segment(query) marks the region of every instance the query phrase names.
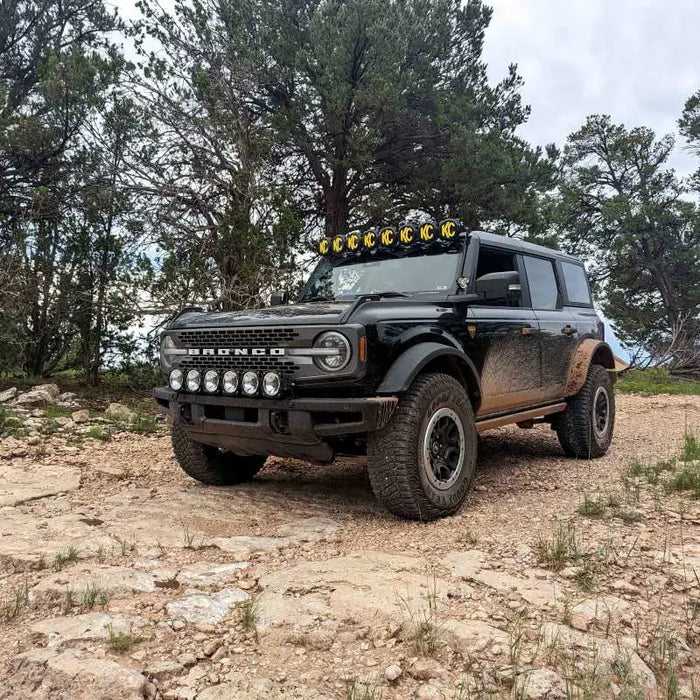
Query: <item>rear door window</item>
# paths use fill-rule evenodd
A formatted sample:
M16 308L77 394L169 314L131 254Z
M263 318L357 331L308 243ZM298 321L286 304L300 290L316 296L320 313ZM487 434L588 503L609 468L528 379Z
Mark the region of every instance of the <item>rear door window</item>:
M536 310L556 310L558 305L558 291L553 261L526 255L523 257L529 288L532 308Z
M591 305L591 296L586 274L583 266L574 263L562 262L561 264L566 292L567 300L574 304Z

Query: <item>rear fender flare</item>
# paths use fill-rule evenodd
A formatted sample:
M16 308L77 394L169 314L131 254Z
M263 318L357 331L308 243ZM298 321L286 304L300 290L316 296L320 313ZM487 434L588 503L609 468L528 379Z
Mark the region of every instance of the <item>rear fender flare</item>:
M613 383L617 380L617 373L615 369L615 357L609 345L603 341L589 338L579 344L572 357L568 372L564 395L568 397L575 395L581 388L585 382L590 364L599 364L607 369Z
M451 358L458 362L477 393L480 394L480 387L479 376L474 365L465 353L454 346L436 342L420 342L403 351L390 367L376 392L381 395L394 395L408 390L414 379L432 362L440 358ZM468 391L470 386L465 387Z

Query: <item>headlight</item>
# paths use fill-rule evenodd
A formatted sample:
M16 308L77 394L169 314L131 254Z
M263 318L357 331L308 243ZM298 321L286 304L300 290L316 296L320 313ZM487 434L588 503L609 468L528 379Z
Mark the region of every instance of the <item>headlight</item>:
M182 388L184 380L183 372L179 369L173 369L169 376L169 385L173 390L178 391Z
M187 372L186 379L186 385L188 390L194 392L198 391L200 387L201 379L201 373L197 370L193 369Z
M180 349L176 347L175 343L172 337L166 334L162 336L160 348L160 363L164 373L168 373L173 366L177 355L183 354Z
M319 336L314 343L314 347L325 352L314 357L316 364L322 369L331 372L336 372L346 367L350 360L351 356L351 348L348 339L340 333L333 331L329 331Z
M245 394L251 396L257 393L259 385L259 380L258 376L255 372L249 371L243 375L242 380L242 389Z
M263 392L266 396L271 397L277 396L280 392L281 384L280 378L278 374L274 372L269 372L264 375L263 382Z
M223 376L223 391L228 394L233 394L237 392L238 386L238 374L234 371L230 370L225 372Z
M219 383L219 377L218 373L214 370L208 370L204 376L204 383L203 381L204 390L209 393L213 393L217 391Z

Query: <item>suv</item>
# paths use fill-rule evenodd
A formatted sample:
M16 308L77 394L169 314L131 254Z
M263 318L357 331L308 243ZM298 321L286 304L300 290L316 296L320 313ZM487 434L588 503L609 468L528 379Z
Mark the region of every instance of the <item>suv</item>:
M602 456L611 444L614 422L615 359L593 306L587 275L581 261L561 252L491 233L462 231L459 222L450 219L437 224L405 225L321 239L318 249L322 257L294 303L287 304L283 294L275 294L270 309L207 313L199 309L185 309L171 320L161 340L161 364L168 377L168 387L154 389L155 400L173 416L172 439L175 456L186 473L205 484L230 485L252 479L271 454L327 464L340 455L367 455L369 475L377 499L393 514L426 521L457 512L474 476L479 432L514 423L525 429L546 422L556 431L565 454L584 459Z

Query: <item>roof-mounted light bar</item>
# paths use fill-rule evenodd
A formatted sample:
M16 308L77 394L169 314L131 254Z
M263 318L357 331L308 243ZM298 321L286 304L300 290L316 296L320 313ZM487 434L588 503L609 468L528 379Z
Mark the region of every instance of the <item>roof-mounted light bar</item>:
M363 232L359 230L352 230L345 236L339 235L321 238L317 245L317 252L322 256L336 256L399 247L405 247L417 244L427 245L437 243L449 243L465 230L464 225L459 220L448 218L437 224L431 221L425 222L419 225L408 223L401 223L397 229L391 226L383 227L379 229L371 228Z

